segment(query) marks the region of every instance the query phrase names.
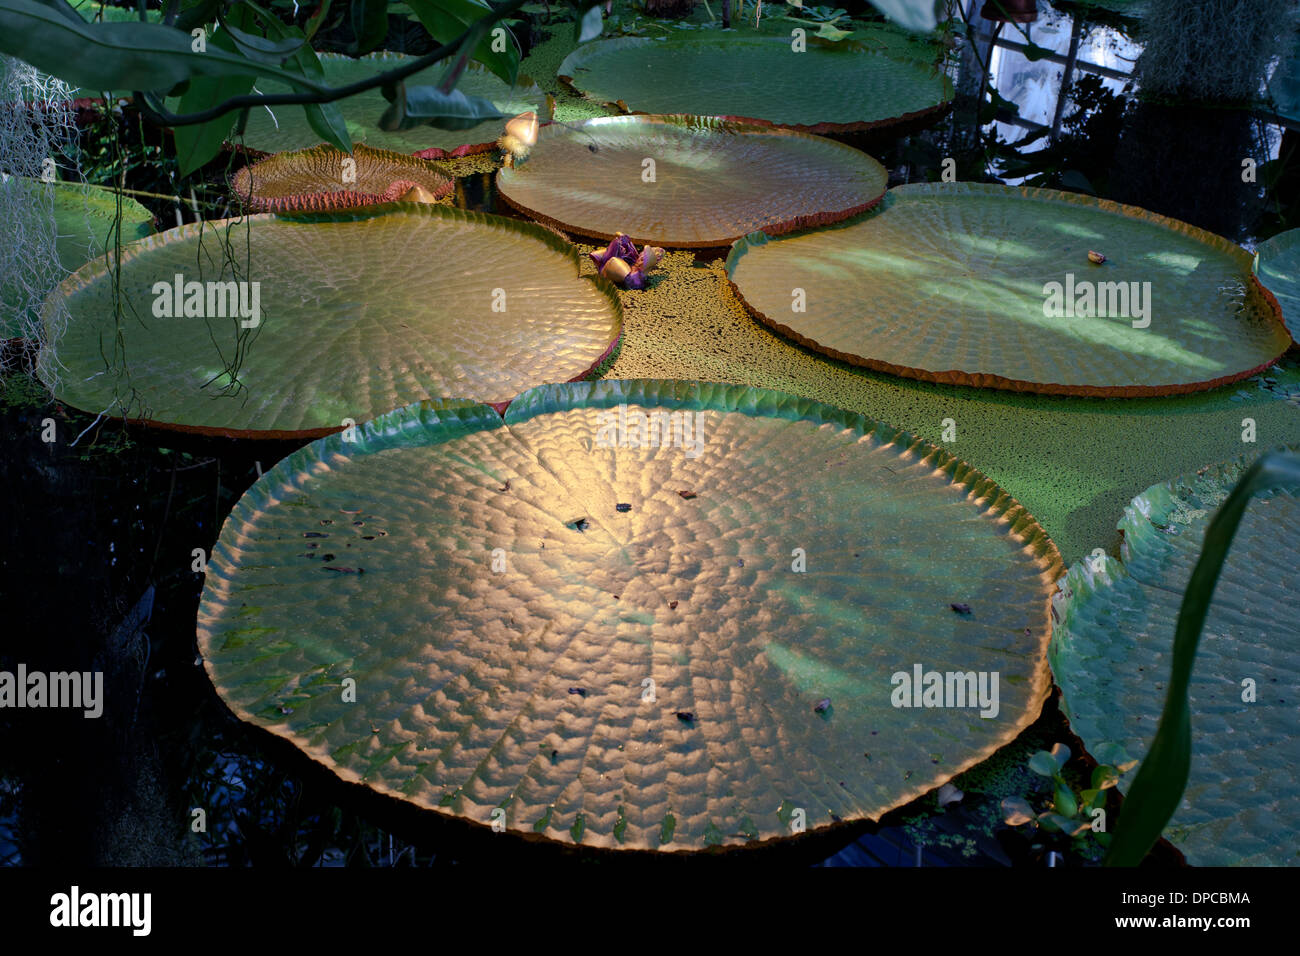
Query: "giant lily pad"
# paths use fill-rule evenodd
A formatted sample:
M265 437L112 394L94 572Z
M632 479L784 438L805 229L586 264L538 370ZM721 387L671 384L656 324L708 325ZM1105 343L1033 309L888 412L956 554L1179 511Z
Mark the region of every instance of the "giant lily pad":
M1260 282L1278 301L1283 319L1293 340L1300 334L1300 229L1292 229L1279 234L1260 244L1256 250L1255 271Z
M1252 275L1250 254L1218 236L1137 208L1052 190L955 183L906 185L891 190L874 213L850 224L768 242L761 234L738 241L727 261L727 272L737 293L760 320L807 346L854 364L930 381L1057 394L1131 396L1184 393L1222 385L1264 370L1291 344L1275 302Z
M389 132L379 129L378 122L389 105L379 87L339 101L353 143L436 159L490 150L501 131L500 121L483 122L464 130L442 130L427 126ZM310 126L301 105L251 110L241 144L248 152L264 154L306 148L321 143L321 137ZM470 63L455 87L463 93L491 100L507 116L529 111L545 112L547 96L530 78L520 75L513 89L480 64ZM392 53L378 53L355 59L323 52L319 57L325 80L332 87L344 86L378 75L414 58ZM407 86L438 85L446 65L437 64L406 79ZM264 94L293 92L287 85L264 79L258 81L257 89Z
M677 116L604 117L570 127L557 125L545 127L527 162L498 172L499 194L511 205L550 224L585 235L609 239L622 232L639 243L681 247L720 246L756 229L772 234L841 220L878 202L888 182L885 168L866 154L829 139L790 131L708 118Z
M1295 614L1300 575L1294 556L1300 549L1300 487L1256 496L1245 512L1215 590L1195 661L1189 693L1193 740L1189 782L1182 801L1164 834L1195 865L1296 865L1300 815L1294 798L1300 785L1300 740L1300 618ZM1090 749L1116 744L1137 760L1144 756L1158 725L1171 665L1173 640L1183 592L1198 559L1207 523L1247 465L1240 461L1151 487L1131 502L1118 526L1124 535L1122 563L1099 553L1072 566L1055 599L1051 662L1072 727Z
M24 196L16 208L29 210L38 215L51 208L55 219L58 263L64 272L71 272L104 253L107 244L113 243L120 201L121 209L120 240L124 245L150 234L153 228L153 215L137 202L108 189L87 184L60 182L47 183L16 177L9 177L0 182L0 190L20 190ZM15 274L4 276L0 286L0 338L20 336L25 320L39 321L34 309L29 315L23 304L40 298L48 289L25 288L31 278Z
M368 424L350 444L333 435L289 456L255 484L233 510L213 551L199 613L199 645L215 687L237 715L291 742L342 777L439 813L586 846L675 851L770 840L834 822L875 817L930 790L1012 739L1037 716L1050 686L1045 657L1051 588L1061 568L1057 551L1030 516L995 485L941 449L854 414L767 390L689 382L603 381L535 388L511 402L503 419L484 405L442 401L398 410ZM901 677L932 671L990 678L1000 700L983 710L963 693L959 707L904 707Z
M621 313L613 287L603 280L581 278L577 251L538 225L432 205L395 203L327 213L271 214L186 226L137 243L124 253L117 284L104 258L86 266L54 292L65 299L72 318L56 353L65 368L56 395L70 405L205 433L270 437L321 435L417 400L449 394L502 404L528 386L583 377L609 355L621 331ZM114 327L114 293L119 284L122 293L121 328ZM238 313L226 290L243 293ZM183 315L191 301L204 315Z
M254 211L284 212L346 208L400 200L412 187L418 187L432 199L442 198L451 192L455 182L428 161L408 155L356 145L352 154L347 154L325 143L309 149L276 154L261 161L240 168L230 180L235 197Z
M914 59L894 57L851 40L829 45L810 41L801 52L789 38L701 32L660 39L624 37L581 44L559 67L560 78L592 99L640 113L706 115L765 122L811 132L861 130L914 118L946 107L954 93L944 73Z

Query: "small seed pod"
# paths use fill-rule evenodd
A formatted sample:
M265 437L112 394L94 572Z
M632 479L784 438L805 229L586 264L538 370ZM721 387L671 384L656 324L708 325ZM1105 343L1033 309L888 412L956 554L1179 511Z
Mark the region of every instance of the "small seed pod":
M414 184L401 195L398 200L405 202L416 202L420 203L433 204L438 201L436 197L426 189L418 184Z
M1089 260L1094 264L1103 264L1106 260L1106 256L1098 252L1090 250L1088 253Z

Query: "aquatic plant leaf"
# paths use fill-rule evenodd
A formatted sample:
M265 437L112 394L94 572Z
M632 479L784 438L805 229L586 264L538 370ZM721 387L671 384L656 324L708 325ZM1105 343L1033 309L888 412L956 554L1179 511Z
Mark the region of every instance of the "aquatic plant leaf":
M608 239L622 231L636 242L676 247L721 246L757 229L772 234L842 220L879 202L887 184L887 171L880 163L858 150L826 138L786 130L709 118L677 116L625 116L594 119L572 127L547 125L526 162L498 171L499 193L510 205L568 232Z
M324 144L310 149L277 154L240 169L231 178L231 191L240 201L253 211L290 212L298 210L327 210L396 201L416 184L436 199L449 195L455 181L428 161L405 154L358 145L351 155Z
M1281 310L1281 314L1293 341L1300 341L1297 337L1300 332L1300 228L1280 233L1257 246L1254 270L1261 284L1276 298Z
M584 847L684 851L793 836L800 828L874 817L933 789L1015 737L1039 712L1050 685L1044 655L1052 585L1062 569L1055 548L1027 513L989 481L941 449L851 413L773 391L693 382L601 381L534 388L513 400L502 420L486 407L434 402L398 410L367 425L350 444L333 435L289 456L255 484L233 510L212 553L198 620L199 645L215 687L236 715L288 740L342 777L419 806L489 827L499 806L508 830L570 843L578 820ZM979 706L905 708L901 689L916 671L997 674L998 712L981 718ZM972 617L951 614L954 595L973 605ZM355 704L339 693L346 678L355 680Z
M1294 865L1300 817L1292 799L1300 783L1300 734L1295 703L1300 697L1300 621L1294 613L1300 578L1293 556L1300 547L1300 483L1254 496L1244 512L1213 593L1186 690L1191 731L1190 776L1182 798L1164 834L1194 865ZM1133 500L1118 525L1123 535L1123 561L1083 559L1071 568L1054 599L1055 624L1049 653L1054 675L1063 692L1062 709L1089 750L1117 747L1136 758L1147 758L1167 696L1178 616L1211 518L1248 467L1244 459L1152 486ZM1120 780L1119 789L1127 792L1135 780Z
M112 243L119 199L122 207L120 238L123 246L153 232L153 215L137 202L106 188L86 184L59 182L45 183L19 177L10 177L0 182L0 190L20 190L31 196L29 202L45 209L44 201L52 202L57 231L56 246L59 264L64 271L71 273L93 259L104 254L107 244ZM29 299L30 292L22 290L23 277L11 274L0 281L0 338L20 336L24 318L36 318L35 311L28 317L20 305ZM37 191L48 191L48 200L38 199Z
M320 213L271 214L185 226L136 243L123 253L121 347L115 350L114 283L103 259L87 265L51 294L65 298L71 317L57 353L66 369L56 395L73 406L203 433L257 437L311 437L359 423L412 401L451 395L502 404L532 384L575 379L590 373L612 350L622 330L617 294L607 281L580 277L581 262L572 246L535 224L426 204L393 203ZM243 295L237 309L225 290Z
M354 145L364 142L367 146L431 158L466 155L491 149L502 128L499 119L486 120L461 130L440 129L423 124L407 129L384 131L379 122L391 106L378 88L338 101ZM256 154L302 149L321 143L322 137L310 128L300 106L251 110L242 143L243 148ZM521 75L513 89L481 64L472 62L467 66L456 87L463 95L493 102L503 116L546 109L546 94L529 78ZM348 85L392 69L414 58L392 53L378 53L355 59L321 52L319 59L326 83L333 87ZM408 88L439 85L444 64L436 64L405 79ZM258 91L268 94L289 91L272 81L258 81Z
M594 101L624 106L627 111L654 114L688 114L765 122L814 133L872 128L910 119L945 108L953 96L951 84L944 73L914 59L891 56L856 41L810 41L802 52L795 51L789 38L705 33L680 34L665 40L625 37L596 41L576 48L559 67L560 78Z
M848 224L766 242L762 234L737 241L726 263L733 287L757 319L811 348L857 365L929 381L1055 394L1131 397L1192 392L1239 380L1273 365L1291 343L1274 301L1251 274L1249 254L1221 237L1140 209L1072 193L971 183L905 185L889 191L875 212ZM1105 263L1095 264L1089 252L1104 254Z

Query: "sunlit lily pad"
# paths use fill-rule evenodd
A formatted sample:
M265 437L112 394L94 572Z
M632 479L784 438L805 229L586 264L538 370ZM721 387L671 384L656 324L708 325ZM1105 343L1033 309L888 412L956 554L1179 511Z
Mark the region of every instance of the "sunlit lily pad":
M800 52L790 38L699 32L659 39L623 37L582 44L560 64L559 77L592 99L639 113L701 115L753 120L811 132L861 130L915 118L945 108L953 96L952 84L942 72L915 59L892 56L851 40L829 45L810 40Z
M0 190L21 190L25 197L18 201L33 214L43 215L52 208L57 230L56 247L59 266L66 272L71 272L104 253L106 245L113 242L119 202L121 206L120 240L124 245L150 234L153 229L153 215L134 200L108 189L86 184L61 182L43 183L17 177L10 177L0 183ZM9 273L0 282L0 338L20 336L25 318L38 319L35 309L29 315L21 303L36 300L48 289L23 288L33 277Z
M119 280L123 300L119 342L114 322L114 281L103 259L84 267L51 295L64 296L72 318L56 353L65 368L57 396L72 406L199 432L260 437L321 435L414 401L447 395L503 404L527 386L585 376L610 354L621 332L621 312L614 289L604 280L582 278L576 250L538 225L432 205L395 203L327 213L271 214L187 226L141 241L125 252ZM184 314L191 303L204 314Z
M607 239L624 232L637 242L679 247L721 246L757 229L773 234L837 221L869 208L883 196L888 176L884 167L866 154L833 140L791 131L709 118L677 116L604 117L570 127L553 125L544 128L526 163L498 172L499 193L510 205L564 230Z
M391 132L380 130L377 123L389 105L379 87L339 101L353 143L436 159L490 150L501 131L501 121L484 122L463 130L443 130L425 126ZM321 136L312 129L301 106L294 105L251 110L241 145L250 152L263 154L302 149L321 143ZM520 75L513 89L480 64L470 63L455 87L467 95L488 98L506 115L546 110L546 95L530 78ZM335 54L319 54L325 82L334 87L349 85L393 69L414 58L392 53L378 53L355 59ZM446 68L441 62L406 79L407 86L438 85ZM258 81L257 89L264 94L293 92L288 86L265 78Z
M1300 816L1294 797L1300 788L1300 619L1295 612L1300 594L1300 500L1298 487L1257 496L1247 508L1219 579L1194 664L1189 694L1192 724L1190 778L1184 798L1164 834L1194 865L1297 865ZM1072 728L1093 751L1104 745L1118 745L1133 759L1144 757L1158 724L1171 667L1173 639L1183 593L1201 550L1206 525L1247 465L1242 460L1151 487L1132 501L1118 525L1124 536L1122 563L1100 553L1073 565L1054 601L1055 626L1051 646L1052 666Z
M1300 229L1292 229L1277 235L1258 245L1255 272L1263 286L1276 297L1285 323L1293 340L1300 334Z
M726 264L735 291L758 319L805 345L848 362L928 381L1057 394L1131 396L1185 393L1237 381L1271 366L1291 344L1276 304L1251 273L1251 257L1240 247L1202 230L1143 210L1072 193L981 184L911 184L890 190L875 211L851 223L767 242L761 234L737 241Z
M536 388L515 399L502 419L486 406L441 401L402 409L368 424L350 444L333 435L292 454L257 482L234 508L213 551L199 613L199 646L216 689L237 715L290 741L342 777L441 814L588 847L676 851L777 839L834 823L875 817L934 788L1014 738L1039 712L1050 686L1045 655L1053 584L1062 569L1055 548L1025 510L986 479L942 450L860 416L774 391L688 382L602 381ZM953 682L944 708L901 696L917 670L985 677L984 708Z
M255 211L285 212L347 208L399 200L416 186L434 200L449 195L455 181L426 161L409 155L357 145L351 155L325 144L308 149L276 154L256 163L241 167L231 179L231 189L237 199Z

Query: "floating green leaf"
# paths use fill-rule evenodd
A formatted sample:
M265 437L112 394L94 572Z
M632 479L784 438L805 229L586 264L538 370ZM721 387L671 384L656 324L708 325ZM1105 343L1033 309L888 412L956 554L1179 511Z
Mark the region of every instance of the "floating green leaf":
M1282 316L1293 340L1300 334L1300 229L1292 229L1279 234L1258 245L1255 262L1255 273L1261 283L1276 299L1280 307Z
M1272 365L1291 343L1273 302L1250 273L1250 256L1237 246L1203 230L1139 209L1072 193L969 183L906 185L890 190L875 212L848 224L767 242L759 235L738 241L726 262L732 285L758 319L809 347L854 364L928 381L1060 394L1131 397L1192 392L1243 379ZM1098 265L1089 253L1105 256Z
M527 161L497 173L500 194L509 204L566 231L608 239L622 231L637 243L679 247L722 246L755 229L775 233L840 220L878 203L888 182L885 168L866 154L828 138L705 117L601 117L575 126L547 125ZM649 175L646 158L653 158L653 175Z
M605 281L581 278L577 251L537 225L433 205L394 203L332 212L272 215L188 225L137 243L124 252L120 274L122 351L113 352L115 282L103 259L87 266L52 293L65 299L72 318L56 353L66 368L57 395L74 406L204 433L274 437L321 435L416 400L452 394L500 404L530 385L585 376L611 351L621 331L621 313L614 290Z
M371 422L349 443L334 435L296 452L265 475L235 507L212 554L199 616L199 643L215 686L235 713L291 741L349 781L486 826L508 794L507 827L567 842L580 814L584 846L676 851L790 836L797 820L811 828L878 815L927 792L1013 738L1037 716L1050 685L1044 655L1052 584L1061 569L1055 549L1024 510L978 473L931 445L859 416L776 392L700 383L604 381L534 388L513 400L503 419L486 406L443 401L405 408ZM917 670L985 677L1001 701L986 717L970 694L921 711L909 688ZM226 648L225 634L251 624L275 629L274 637ZM336 684L347 676L357 680L356 703L343 703ZM972 618L951 613L954 597L979 608ZM825 721L814 705L831 694L835 719ZM792 567L793 549L805 549L806 569ZM293 694L292 715L272 706Z
M799 52L787 38L703 32L658 39L627 37L601 40L578 47L560 64L559 77L595 101L625 105L628 111L655 114L691 114L766 122L810 132L843 131L881 126L945 108L954 93L945 74L913 59L893 57L856 41L811 41Z

